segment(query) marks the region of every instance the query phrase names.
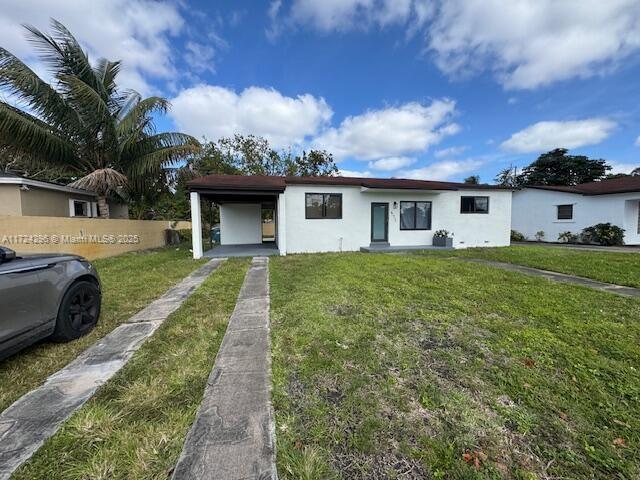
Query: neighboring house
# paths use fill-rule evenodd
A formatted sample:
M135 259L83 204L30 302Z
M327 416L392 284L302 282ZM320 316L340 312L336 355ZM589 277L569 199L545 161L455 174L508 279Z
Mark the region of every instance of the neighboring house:
M266 240L264 218L274 218L275 240L281 256L290 253L355 251L374 245L397 247L431 246L434 232L444 228L453 234L455 248L510 245L511 202L512 190L504 187L418 180L333 177L301 177L210 175L190 181L188 185L191 192L192 225L196 233L200 228L200 199L212 201L220 206L221 245L256 245ZM194 257L202 257L202 247L198 240L199 235L194 235Z
M611 223L625 230L625 243L631 245L640 244L640 176L630 176L570 186L542 186L526 187L514 192L512 210L512 228L521 233L528 239L534 239L537 231L544 231L544 241L558 241L558 234L569 231L577 235L586 227L601 223Z
M4 173L0 173L0 215L17 216L83 217L98 217L96 193L70 187ZM113 202L109 202L110 218L119 219L128 219L128 205Z

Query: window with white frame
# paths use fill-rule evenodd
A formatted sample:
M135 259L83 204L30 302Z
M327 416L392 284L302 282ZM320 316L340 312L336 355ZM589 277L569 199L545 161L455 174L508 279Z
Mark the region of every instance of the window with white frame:
M557 205L557 219L560 220L572 220L573 218L573 204L566 204L564 205Z
M74 199L70 199L69 202L70 217L90 217L94 216L93 213L94 210L92 202L84 200Z

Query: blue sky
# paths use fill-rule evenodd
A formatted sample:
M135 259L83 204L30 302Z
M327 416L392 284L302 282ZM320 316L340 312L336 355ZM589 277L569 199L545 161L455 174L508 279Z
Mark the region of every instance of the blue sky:
M629 171L640 164L640 0L514 0L508 3L496 0L360 0L190 1L110 0L0 1L0 45L17 54L46 78L47 74L23 38L20 23L29 23L46 30L49 16L66 23L94 59L101 56L125 61L121 83L147 95L160 94L172 99L172 113L158 122L161 129L178 129L209 140L237 133L264 135L278 148L324 148L333 152L344 174L460 180L473 173L490 183L497 172L511 164L522 167L550 148L566 146L573 152L606 159L619 171Z

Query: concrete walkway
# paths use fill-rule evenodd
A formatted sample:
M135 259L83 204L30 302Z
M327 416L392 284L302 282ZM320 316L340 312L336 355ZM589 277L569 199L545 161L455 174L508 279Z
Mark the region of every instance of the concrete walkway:
M86 350L68 365L48 378L42 386L24 395L0 414L0 480L8 479L17 468L31 457L46 440L56 433L60 426L94 394L98 387L107 381L126 364L135 352L156 330L169 315L180 307L182 303L224 260L215 258L192 273L158 299L130 319L128 323L122 324Z
M512 242L511 246L536 246L554 248L563 248L567 249L604 252L623 253L640 253L640 246L630 245L632 246L606 246L594 245L572 244L564 243L542 242L536 242L530 241L528 242Z
M581 277L560 273L524 266L481 259L460 258L464 261L483 264L507 270L545 278L549 280L579 285L591 288L597 290L615 294L622 296L640 298L640 289L601 282Z
M271 372L270 365L268 257L255 257L248 271L206 387L203 399L192 427L188 434L173 475L173 480L250 480L277 480L275 461L275 438L274 417L270 399Z

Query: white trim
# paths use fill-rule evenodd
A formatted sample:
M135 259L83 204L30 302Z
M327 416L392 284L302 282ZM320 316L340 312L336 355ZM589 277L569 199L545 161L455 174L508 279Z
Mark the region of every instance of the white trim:
M190 192L191 219L192 227L192 250L194 259L198 259L202 258L203 254L201 219L200 196L199 192Z
M281 256L285 256L287 251L286 238L286 209L285 195L286 194L282 193L278 195L276 210L277 219L276 224L277 245Z
M69 217L88 218L92 218L92 202L85 200L74 198L69 198ZM86 216L75 216L75 202L83 203L86 204L86 208L87 214Z
M91 196L97 197L97 193L75 188L62 185L58 185L46 182L19 177L4 177L0 176L0 185L4 184L17 185L24 185L36 187L44 189L52 190Z

